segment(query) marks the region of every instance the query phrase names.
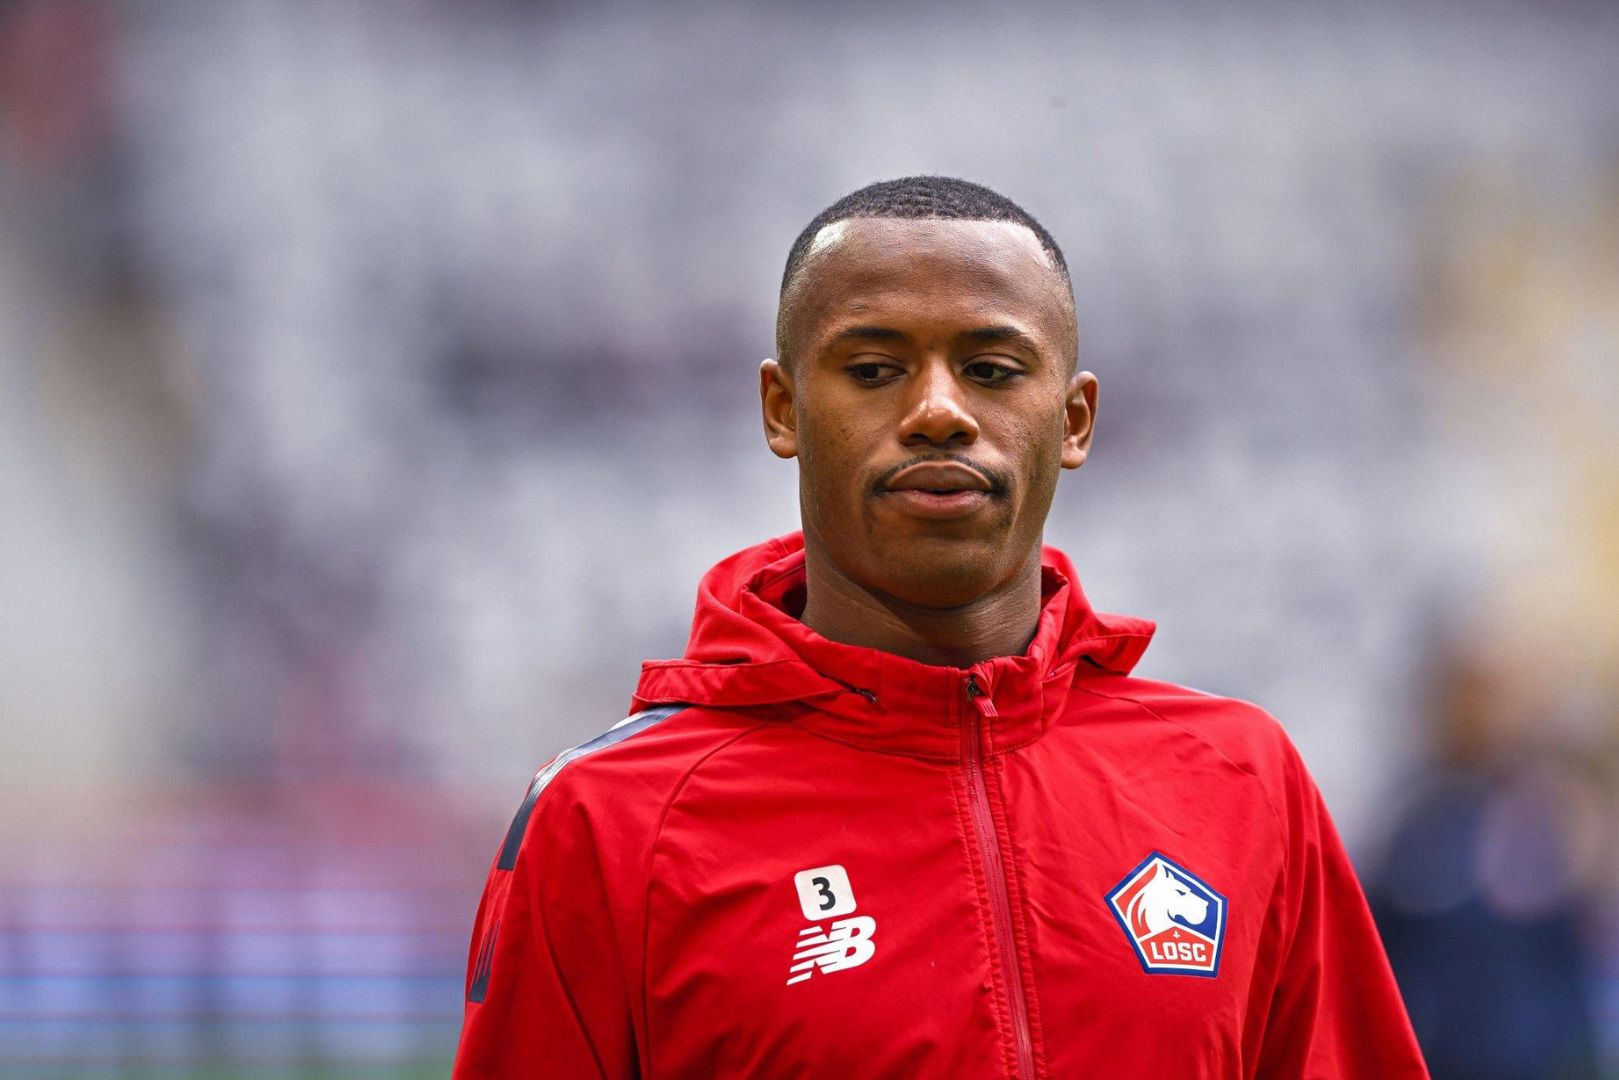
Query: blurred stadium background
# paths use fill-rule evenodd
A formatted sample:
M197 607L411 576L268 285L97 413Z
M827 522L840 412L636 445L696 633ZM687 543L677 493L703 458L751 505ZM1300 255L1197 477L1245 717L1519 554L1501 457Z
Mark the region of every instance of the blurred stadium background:
M822 205L872 179L939 171L989 183L1030 208L1060 240L1075 274L1084 363L1102 382L1097 453L1062 486L1046 540L1071 552L1096 605L1160 621L1141 672L1259 701L1289 725L1357 858L1437 1077L1612 1076L1619 1053L1619 755L1619 6L1601 2L1290 4L721 4L7 0L0 21L0 1076L432 1076L445 1074L458 1031L467 940L483 874L534 767L623 716L640 658L679 654L699 572L734 548L796 527L795 472L761 444L754 373L772 346L774 295L790 239Z

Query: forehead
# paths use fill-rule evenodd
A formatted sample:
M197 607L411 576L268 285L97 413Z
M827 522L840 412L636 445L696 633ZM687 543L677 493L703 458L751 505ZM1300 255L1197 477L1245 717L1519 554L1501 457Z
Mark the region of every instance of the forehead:
M1065 281L1031 230L1014 222L859 218L828 224L814 237L805 264L791 287L792 328L795 334L828 332L845 319L982 320L1019 322L1044 333L1055 348L1071 302Z

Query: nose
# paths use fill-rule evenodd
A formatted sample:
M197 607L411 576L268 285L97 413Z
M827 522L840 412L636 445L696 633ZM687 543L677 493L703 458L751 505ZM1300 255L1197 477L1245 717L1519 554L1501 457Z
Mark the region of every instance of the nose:
M969 445L979 436L979 427L973 416L966 397L966 390L947 362L929 362L922 366L910 387L905 413L898 432L901 442L908 446L925 444L948 445Z

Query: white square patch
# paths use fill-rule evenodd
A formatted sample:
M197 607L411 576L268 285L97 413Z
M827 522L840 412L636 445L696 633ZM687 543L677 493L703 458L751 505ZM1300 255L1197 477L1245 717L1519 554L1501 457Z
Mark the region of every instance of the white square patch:
M856 902L844 867L837 864L799 871L793 878L806 920L814 922L847 914L855 910Z

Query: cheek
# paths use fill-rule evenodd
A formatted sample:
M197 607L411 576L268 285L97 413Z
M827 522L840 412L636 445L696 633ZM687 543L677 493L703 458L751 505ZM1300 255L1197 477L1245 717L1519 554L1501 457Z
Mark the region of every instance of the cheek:
M804 417L799 424L799 463L803 487L812 497L817 507L834 512L857 492L860 484L859 430L834 410L824 410L814 418Z
M1051 414L1029 417L1019 425L1013 436L1017 445L1027 448L1022 458L1023 472L1028 488L1022 495L1027 498L1054 487L1061 472L1062 439L1066 429L1066 413L1060 409Z
M819 399L814 408L807 408L797 421L802 454L806 454L815 463L818 473L824 473L826 481L841 481L860 468L874 436L873 428L881 422L834 397Z

